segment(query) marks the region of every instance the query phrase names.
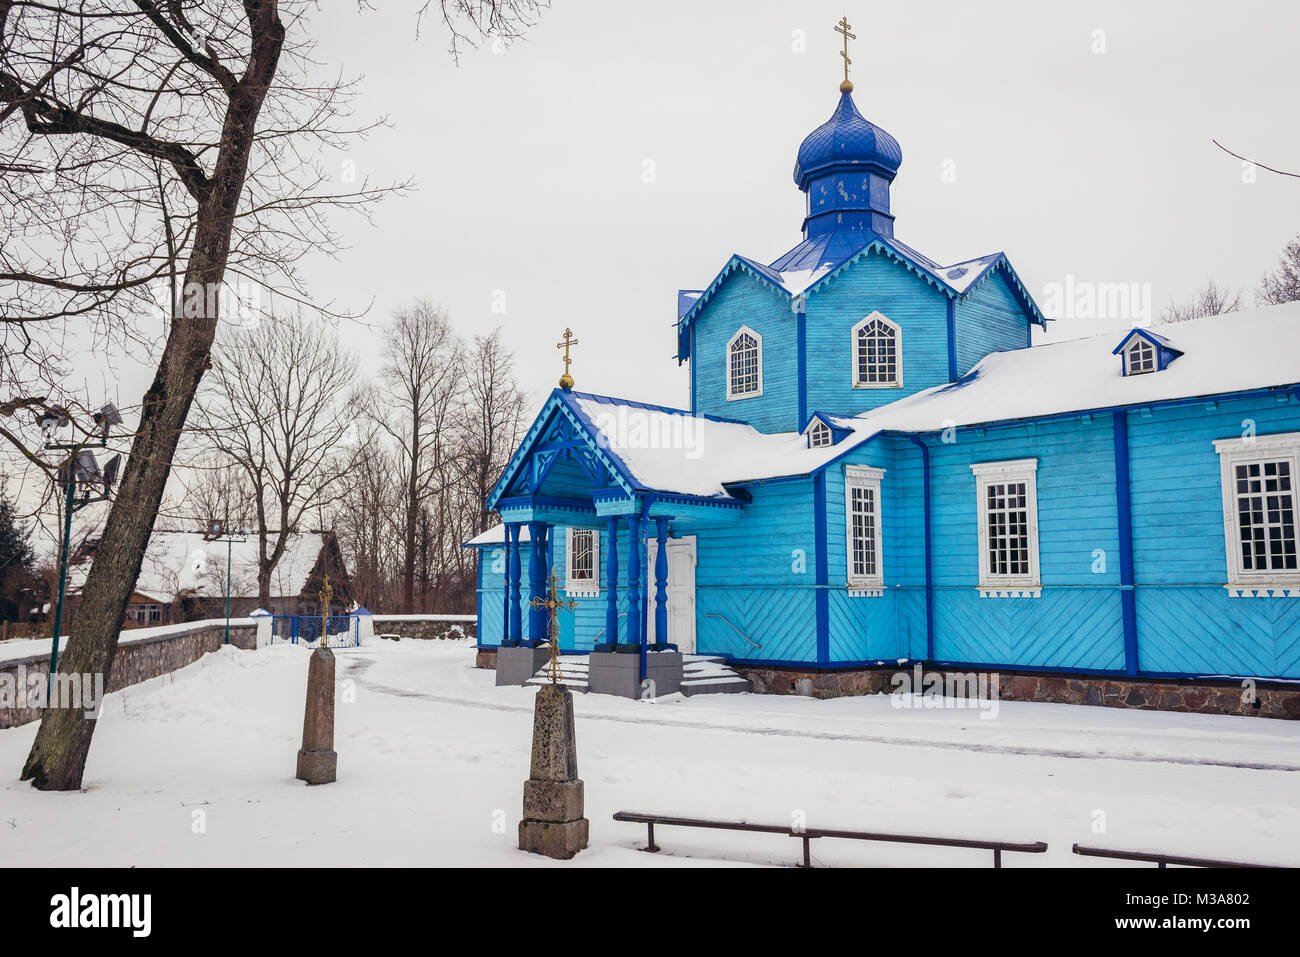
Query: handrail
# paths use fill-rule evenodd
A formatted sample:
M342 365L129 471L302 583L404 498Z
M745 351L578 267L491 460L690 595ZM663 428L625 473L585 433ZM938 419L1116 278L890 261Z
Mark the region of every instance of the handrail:
M706 613L706 617L713 618L720 618L745 640L756 648L762 649L762 645L754 641L742 631L724 615L717 613Z
M656 852L661 849L654 842L654 824L780 834L801 839L803 847L803 867L811 867L810 840L817 838L830 838L992 850L994 854L994 868L1001 868L1001 852L1044 853L1049 848L1045 842L1022 843L845 830L796 828L790 825L754 824L748 822L678 817L630 811L618 811L612 816L615 821L646 824L648 828L647 852Z
M593 640L598 639L607 631L608 625L606 624L600 631L596 633ZM617 617L621 619L626 617L626 613L620 614Z
M1186 857L1150 852L1128 851L1099 848L1080 845L1076 843L1072 848L1072 853L1083 856L1157 863L1158 867L1163 869L1169 864L1193 867L1212 868L1274 868L1279 865L1262 864Z

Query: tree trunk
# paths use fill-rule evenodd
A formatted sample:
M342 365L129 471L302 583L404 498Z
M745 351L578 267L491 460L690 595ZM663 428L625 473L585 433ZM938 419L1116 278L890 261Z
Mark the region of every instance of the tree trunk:
M201 316L186 316L174 307L167 342L153 383L143 399L140 423L71 627L69 644L59 663L60 674L101 675L108 687L126 606L133 590L170 471L173 455L209 357L217 325L216 309L204 309ZM220 146L209 186L198 207L194 244L186 269L184 290L203 290L203 302L217 301L207 293L220 289L228 259L232 222L243 190L256 122L277 64L284 37L276 3L248 2L252 47L247 72L231 92ZM47 707L20 778L43 790L79 790L96 721L78 707Z

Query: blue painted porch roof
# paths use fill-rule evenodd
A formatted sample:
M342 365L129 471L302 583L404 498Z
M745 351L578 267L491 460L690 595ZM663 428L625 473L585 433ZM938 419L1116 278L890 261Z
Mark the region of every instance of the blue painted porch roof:
M543 440L556 415L564 416L609 471L614 484L628 494L649 494L706 502L740 502L730 489L750 480L791 474L791 467L810 472L829 461L835 450L826 448L810 449L800 433L765 434L742 422L623 399L557 389L551 393L488 498L487 506L494 509L507 494L526 468L534 449L547 445Z
M1041 311L1002 251L944 267L896 238L857 230L837 230L805 239L768 266L735 253L703 292L682 290L679 294L678 361L683 361L690 356L690 328L724 284L738 270L746 271L771 285L773 289L793 301L798 296L812 295L830 278L860 257L875 252L894 259L952 299L962 300L997 269L1002 271L1021 306L1033 321L1046 328L1047 318Z

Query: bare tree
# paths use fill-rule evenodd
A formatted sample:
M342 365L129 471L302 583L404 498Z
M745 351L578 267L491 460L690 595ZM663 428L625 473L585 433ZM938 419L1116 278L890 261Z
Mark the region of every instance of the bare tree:
M1256 293L1257 304L1281 304L1287 302L1300 301L1300 235L1285 246L1280 256L1277 270L1264 276Z
M253 525L258 542L257 596L263 607L270 607L272 574L309 509L328 507L341 496L354 451L349 439L356 412L355 388L357 368L355 356L341 349L336 335L321 322L307 322L296 316L260 323L251 330L240 330L219 347L196 425L212 448L239 469L251 499Z
M403 496L393 455L384 447L377 428L373 426L360 439L352 467L345 482L343 497L336 508L332 524L351 565L353 591L358 602L376 612L394 610L401 551L397 546L402 532L402 524L399 517Z
M502 473L519 440L523 427L524 397L517 384L513 370L513 356L505 349L499 327L488 335L475 337L465 363L465 386L458 411L458 426L461 449L460 456L464 484L470 500L479 504L471 535L479 534L490 526L493 516L486 508L486 499Z
M183 524L192 529L208 529L213 522L220 522L229 529L254 527L255 514L251 489L246 472L231 458L220 452L209 451L189 466L182 500L168 510L182 517Z
M402 511L403 531L402 606L408 613L415 610L415 584L419 553L419 522L425 499L443 491L446 463L450 456L451 420L460 383L462 348L444 309L424 299L396 313L384 333L385 362L370 406L371 418L395 445L403 486Z
M11 395L0 407L6 416L57 393L61 333L86 330L111 342L153 349L158 323L166 330L155 377L142 402L130 453L61 663L65 672L111 674L122 617L163 495L177 446L215 337L223 297L232 281L252 284L300 301L308 298L292 265L308 251L338 248L326 211L345 205L363 210L383 192L364 184L350 191L334 190L316 156L366 129L346 127L350 84L319 79L305 24L316 5L288 0L104 0L95 4L0 0L0 203L7 233L0 254L0 285L5 303L0 384ZM77 789L96 724L75 708L47 708L22 775L40 789ZM467 22L470 39L490 31L507 41L538 7L527 0L441 0L445 23ZM2 428L0 435L33 464L40 460L18 429ZM140 317L163 301L154 324Z
M1215 316L1238 311L1241 306L1241 290L1232 291L1219 287L1214 279L1210 279L1207 284L1184 303L1171 302L1162 313L1161 322L1173 323L1211 316Z

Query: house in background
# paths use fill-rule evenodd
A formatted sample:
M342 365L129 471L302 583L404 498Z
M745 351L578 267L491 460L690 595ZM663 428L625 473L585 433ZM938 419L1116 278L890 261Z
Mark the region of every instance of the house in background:
M207 540L202 532L157 530L151 535L124 618L124 628L224 617L226 612L227 543ZM319 593L327 574L332 591L330 614L345 615L353 602L351 584L337 538L332 532L292 533L287 548L271 576L271 612L275 615L320 615ZM245 617L259 607L257 580L257 539L250 535L248 541L230 544L230 617ZM91 539L78 554L69 572L70 604L75 608L97 541Z
M802 140L793 175L807 202L800 243L769 264L734 254L706 287L678 293L677 361L690 367L690 408L676 409L572 391L570 379L550 395L487 501L505 523L466 544L479 550L479 662L546 640L548 580L577 608L559 614L561 649L598 655L639 654L643 679L653 655L680 651L720 656L762 688L827 695L890 689L891 675L902 669L1003 672L1003 697L1300 717L1300 605L1295 482L1300 466L1300 302L1179 324L1035 346L1031 333L1048 322L1002 252L943 266L896 237L890 190L903 158L897 139L859 114L847 80L831 118Z

